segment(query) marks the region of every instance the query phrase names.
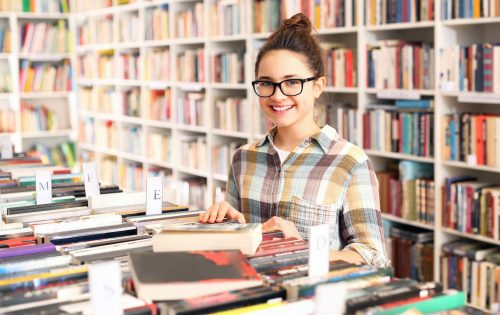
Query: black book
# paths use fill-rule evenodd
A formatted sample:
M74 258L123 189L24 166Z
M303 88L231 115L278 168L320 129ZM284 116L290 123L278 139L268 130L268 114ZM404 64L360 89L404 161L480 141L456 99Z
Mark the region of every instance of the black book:
M51 210L66 209L80 207L88 207L88 200L80 200L76 201L64 202L58 203L54 203L39 205L33 205L17 207L7 208L6 212L8 215L23 214L34 212L47 211Z

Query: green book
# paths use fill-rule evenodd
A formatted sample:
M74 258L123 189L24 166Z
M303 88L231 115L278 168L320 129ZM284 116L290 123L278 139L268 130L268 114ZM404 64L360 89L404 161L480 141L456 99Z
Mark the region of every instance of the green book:
M463 291L447 290L443 295L439 295L419 302L411 303L404 305L385 310L377 311L373 312L373 314L380 315L395 315L400 314L410 309L414 309L419 311L424 314L438 312L452 309L464 306L466 302L465 294Z

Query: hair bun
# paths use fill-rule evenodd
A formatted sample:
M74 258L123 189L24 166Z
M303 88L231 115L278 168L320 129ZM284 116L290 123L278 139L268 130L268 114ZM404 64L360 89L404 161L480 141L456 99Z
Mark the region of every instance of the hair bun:
M312 29L312 25L310 21L307 16L302 13L297 13L290 18L284 20L282 25L281 28L287 29L291 28L298 29L304 31L308 33L311 33Z

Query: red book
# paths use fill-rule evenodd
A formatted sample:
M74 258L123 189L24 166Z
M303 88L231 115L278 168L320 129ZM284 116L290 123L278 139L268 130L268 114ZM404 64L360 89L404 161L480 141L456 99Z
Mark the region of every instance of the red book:
M486 117L485 115L478 115L475 117L476 121L476 153L477 165L485 165L486 163L484 156L485 158L485 139L483 136L483 134Z
M9 247L15 247L31 245L35 245L36 243L36 237L34 236L28 236L26 237L21 237L12 239L2 240L0 242L0 248Z
M346 49L345 52L345 58L346 66L345 64L346 72L346 76L345 74L346 80L346 87L353 87L353 51L350 49Z

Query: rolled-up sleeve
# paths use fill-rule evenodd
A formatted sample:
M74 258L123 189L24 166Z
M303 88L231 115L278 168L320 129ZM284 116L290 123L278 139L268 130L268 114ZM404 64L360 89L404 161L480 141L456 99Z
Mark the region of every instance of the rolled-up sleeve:
M353 171L349 184L347 188L342 213L340 217L340 226L342 238L346 245L342 250L349 250L357 252L368 264L380 267L386 267L390 266L390 262L387 257L380 207L378 187L378 182L371 163L368 159L356 166Z

